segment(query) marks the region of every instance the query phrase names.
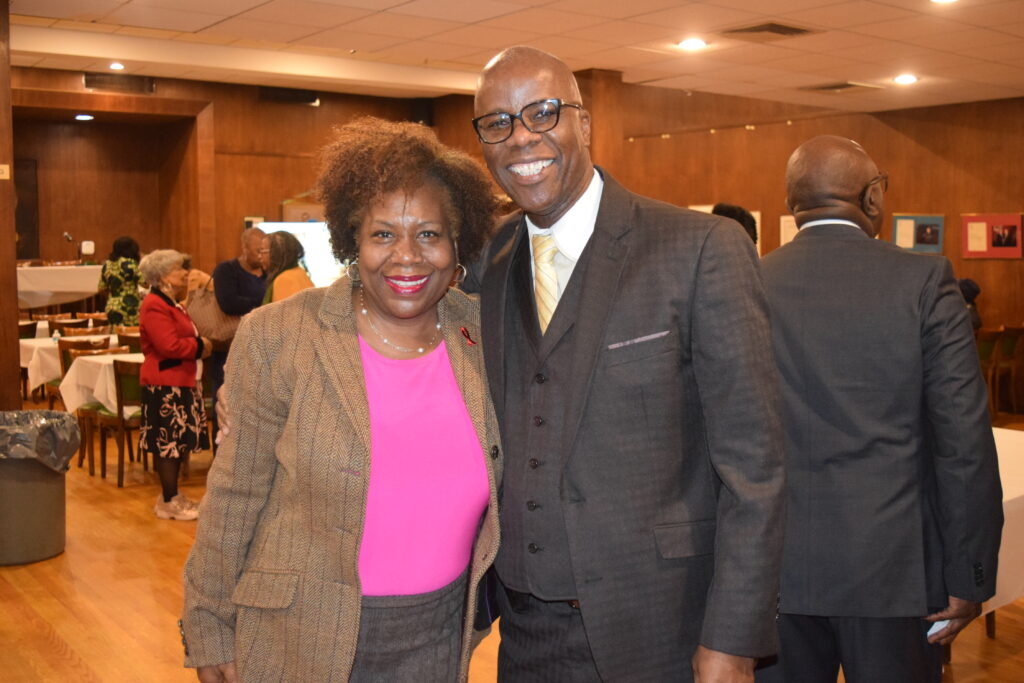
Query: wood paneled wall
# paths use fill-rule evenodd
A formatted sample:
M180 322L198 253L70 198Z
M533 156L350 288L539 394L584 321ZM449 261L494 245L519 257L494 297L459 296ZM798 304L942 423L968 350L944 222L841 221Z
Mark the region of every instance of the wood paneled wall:
M14 164L11 124L10 55L9 28L9 0L0 0L0 164L8 168L7 178L0 179L0 291L16 292L16 272L14 267L16 256L15 198L12 176ZM21 407L19 369L17 363L3 362L0 366L0 410L15 410ZM18 358L17 306L1 306L0 311L0 358Z
M874 114L845 114L801 106L624 84L615 72L592 70L578 74L584 101L593 114L593 159L636 192L682 205L728 201L762 212L762 252L779 246L778 218L785 213L783 171L790 151L813 135L828 133L858 139L892 179L887 205L888 212L945 214L945 254L952 259L958 276L975 278L984 289L978 304L986 325L1024 321L1024 261L965 260L960 257L960 213L983 211L1015 212L1024 209L1024 175L1017 172L1016 150L1024 149L1024 100L1008 100ZM243 216L256 215L278 220L282 200L311 191L317 172L316 151L329 139L331 128L360 115L413 120L423 117L423 101L323 93L319 107L264 101L256 87L158 79L158 97L206 107L190 118L139 127L118 142L95 121L90 135L78 140L69 123L16 123L15 145L63 167L58 174L40 164L41 203L50 204L40 219L42 234L60 234L66 227L91 222L100 255L121 231L126 216L152 226L155 244L140 240L145 248L172 246L193 250L197 267L209 270L218 261L235 256ZM444 142L482 158L469 122L473 114L472 97L451 95L433 100L433 125ZM43 179L77 168L58 148L68 142L111 169L105 179L89 172L76 177L81 199L105 205L83 213L73 200L48 201L54 187ZM14 87L84 93L80 75L57 71L13 69ZM98 200L112 187L136 187L142 202L124 197L130 211ZM195 183L205 163L211 183ZM101 160L98 142L103 141L111 156ZM891 239L891 220L887 218L882 237Z

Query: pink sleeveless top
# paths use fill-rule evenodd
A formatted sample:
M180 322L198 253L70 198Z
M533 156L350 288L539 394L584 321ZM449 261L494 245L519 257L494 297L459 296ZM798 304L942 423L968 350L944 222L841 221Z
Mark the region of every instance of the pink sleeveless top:
M454 581L468 566L479 523L489 499L489 483L483 451L452 370L444 343L420 358L397 360L383 356L359 338L369 409L371 433L371 467L366 516L359 558L359 573L363 595L409 595L434 591Z

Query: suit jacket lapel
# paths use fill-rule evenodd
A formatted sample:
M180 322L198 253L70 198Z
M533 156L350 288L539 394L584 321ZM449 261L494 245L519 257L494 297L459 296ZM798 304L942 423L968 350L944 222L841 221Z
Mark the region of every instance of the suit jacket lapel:
M628 235L632 227L629 222L630 199L627 191L606 173L602 173L605 183L593 234L581 260L585 260L585 269L578 294L579 302L573 317L575 330L571 377L573 382L568 401L562 450L566 458L571 453L603 343L610 313L618 292L621 274L629 254Z
M513 255L520 247L526 231L525 221L521 216L512 235L503 246L499 248L488 265L481 291L481 308L482 328L489 333L483 341L488 350L485 354L485 360L492 397L498 417L504 416L505 390L505 378L504 355L506 351L506 322L505 318L508 293L512 278Z
M314 348L330 383L350 418L353 427L364 447L365 459L363 468L367 477L371 444L368 402L355 322L351 302L351 282L346 276L331 285L323 300L320 311L321 328L319 333L313 337Z

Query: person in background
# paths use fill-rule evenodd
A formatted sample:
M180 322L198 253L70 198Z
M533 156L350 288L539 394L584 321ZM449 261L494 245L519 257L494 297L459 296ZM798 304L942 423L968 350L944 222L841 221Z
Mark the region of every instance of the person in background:
M757 230L756 221L754 217L751 213L741 206L724 203L717 203L712 210L712 214L722 216L733 219L741 225L755 244L757 243Z
M112 250L101 269L99 289L107 292L107 299L105 308L108 324L118 326L134 326L139 324L139 307L140 303L139 288L140 277L139 272L140 251L138 243L131 236L121 236L114 241Z
M300 291L315 286L300 261L304 256L304 249L300 242L292 233L285 231L277 231L266 236L266 244L269 248L269 259L266 279L267 283L263 303L280 301Z
M197 360L208 358L212 349L209 340L201 337L184 308L178 302L186 296L188 272L183 266L186 255L170 249L152 251L140 263L141 274L150 287L150 292L143 301L140 313L140 341L145 358L140 373L142 415L139 446L153 455L154 467L159 477L162 489L154 507L155 515L161 519L192 520L197 518L197 504L178 492L178 480L181 463L191 453L209 448L206 417L201 391L196 382Z
M192 267L191 257L187 255L182 267L187 270L188 274L186 290L186 295L182 303L187 309L189 301L189 298L195 290L205 287L211 281L211 275L200 270Z
M319 186L335 255L340 262L357 257L344 276L329 287L309 289L254 312L241 321L232 349L225 388L230 429L209 474L196 540L186 567L182 631L186 644L186 666L197 667L200 681L466 681L474 630L477 587L498 547L497 494L502 468L496 416L488 396L477 301L452 287L465 271L458 260L477 256L493 220L493 199L485 172L465 154L444 147L428 127L363 118L340 128L325 154Z
M266 270L270 248L263 245L265 233L258 228L248 228L242 232L240 243L241 252L237 258L222 262L215 267L212 275L216 300L222 311L226 314L236 316L243 316L262 304L266 286ZM218 392L224 381L224 368L229 350L216 348L209 361L214 403L218 400Z
M983 326L981 317L976 304L976 300L981 292L981 287L972 279L968 278L958 279L958 285L965 302L971 322L973 330L976 331Z
M994 594L1003 514L998 465L983 380L970 324L947 258L913 253L876 238L884 218L884 193L889 181L859 144L837 136L818 136L802 144L790 157L786 171L787 204L800 230L793 240L762 259L762 274L770 306L775 356L781 377L786 437L786 510L778 625L781 646L776 664L757 670L758 683L835 683L841 666L847 683L940 683L942 649L981 611L981 603Z

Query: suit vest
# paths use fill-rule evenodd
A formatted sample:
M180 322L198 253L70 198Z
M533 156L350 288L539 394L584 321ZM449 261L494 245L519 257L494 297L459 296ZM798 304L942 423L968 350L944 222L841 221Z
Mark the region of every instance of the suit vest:
M523 233L512 257L506 300L505 367L505 415L503 436L505 451L501 516L502 542L495 565L504 584L514 590L530 593L544 600L567 600L577 598L562 504L562 483L567 405L573 389L573 378L569 376L575 347L573 325L591 249L585 249L574 269L545 334L541 335L536 310L527 234Z

